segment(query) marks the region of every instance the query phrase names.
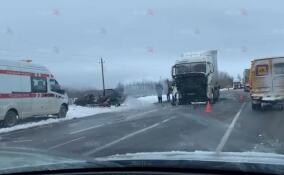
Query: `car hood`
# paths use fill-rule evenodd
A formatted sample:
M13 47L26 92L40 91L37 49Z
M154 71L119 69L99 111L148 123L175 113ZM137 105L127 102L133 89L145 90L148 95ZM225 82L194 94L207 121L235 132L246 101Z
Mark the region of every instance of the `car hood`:
M116 155L105 157L95 159L101 161L110 161L118 163L122 166L127 167L138 167L143 165L143 167L170 168L183 168L215 170L222 170L247 172L284 174L284 155L273 153L247 152L213 152L199 151L191 152L175 151L170 152L158 152L140 153L136 153L120 155Z
M245 152L240 153L228 152L220 152L222 153L197 151L193 152L184 152L180 151L162 152L136 153L103 157L93 159L93 158L78 157L74 158L72 155L68 154L68 156L52 152L33 149L19 148L0 148L0 174L9 173L40 171L53 170L62 170L96 168L103 169L116 168L120 168L120 170L124 170L128 168L143 168L143 170L149 168L172 168L191 169L214 170L223 170L243 172L254 172L284 174L284 155L282 155L271 153Z
M93 168L112 167L117 166L112 164L111 165L105 162L99 162L92 160L94 159L89 159L69 154L67 155L61 153L53 152L42 150L28 148L8 147L0 147L0 174L24 172L40 171L51 170L74 169L78 168L79 169L92 167Z
M116 155L105 157L95 159L102 161L115 160L186 160L207 161L221 162L244 163L252 163L280 165L284 165L284 155L273 153L250 152L215 152L199 151L191 152L175 151L170 152L158 152L132 153L121 155Z

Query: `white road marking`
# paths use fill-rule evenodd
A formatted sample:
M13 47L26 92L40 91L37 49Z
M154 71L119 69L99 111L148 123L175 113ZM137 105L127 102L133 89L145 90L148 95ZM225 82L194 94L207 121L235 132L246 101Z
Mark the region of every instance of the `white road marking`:
M181 106L177 106L173 107L168 110L173 111L174 111L178 110L182 108Z
M198 105L202 104L203 105L207 103L208 102L191 102L192 105Z
M216 149L216 152L219 153L221 152L228 140L231 134L233 129L234 129L236 123L240 115L243 110L244 106L245 108L246 103L243 103L237 114L235 115L233 120L232 122L226 131L224 135L221 140L221 141Z
M162 123L165 123L171 120L173 118L168 118L170 119L163 120Z
M1 137L6 137L11 135L18 134L26 131L24 130L20 130L18 131L13 131L5 133L4 132L2 136L1 134Z
M32 140L15 140L13 141L8 142L11 143L19 143L28 142L32 142Z
M142 133L146 131L154 128L158 126L163 123L167 122L177 117L171 117L171 118L163 120L164 121L159 122L142 129L129 134L122 137L116 140L102 146L89 151L83 154L84 156L88 156L92 154L96 153L100 151L110 147L116 144L132 137Z
M158 111L160 109L155 109L148 111L136 114L137 115L132 115L131 117L131 115L127 117L126 118L125 120L121 119L123 120L119 120L114 122L110 122L94 126L90 127L75 131L68 133L71 135L77 134L83 132L97 128L108 125L113 124L119 123L122 122L131 120L136 119L140 117L148 114L151 113Z
M47 149L50 150L51 150L65 145L79 140L84 138L86 137L79 137L81 138L77 138L63 143L59 144L56 145L49 148Z
M154 110L147 111L133 115L127 116L127 119L135 119L140 117L151 113L156 112L161 109L152 109Z
M83 132L93 129L106 125L108 124L99 124L101 125L97 125L90 127L75 131L68 133L71 135L77 134Z

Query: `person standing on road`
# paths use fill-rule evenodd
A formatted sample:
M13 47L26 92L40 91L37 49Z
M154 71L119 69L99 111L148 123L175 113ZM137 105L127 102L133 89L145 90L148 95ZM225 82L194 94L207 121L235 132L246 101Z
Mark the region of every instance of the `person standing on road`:
M177 97L178 99L177 94L178 93L177 90L176 83L173 83L172 86L172 104L175 105L176 105Z
M172 88L171 81L170 83L169 79L167 79L167 101L170 102L171 101L170 94L171 96L173 89Z
M158 103L162 103L162 97L163 91L163 87L161 83L158 83L156 86L156 91L158 98Z

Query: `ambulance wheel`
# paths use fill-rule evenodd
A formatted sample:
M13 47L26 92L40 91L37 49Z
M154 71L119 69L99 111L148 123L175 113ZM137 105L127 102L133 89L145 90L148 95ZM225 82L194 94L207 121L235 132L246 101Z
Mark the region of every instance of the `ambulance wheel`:
M13 110L9 110L6 114L3 122L3 126L6 127L11 127L16 125L17 123L18 116L17 112Z
M61 105L58 115L58 118L65 118L67 115L68 110L66 106L65 105Z

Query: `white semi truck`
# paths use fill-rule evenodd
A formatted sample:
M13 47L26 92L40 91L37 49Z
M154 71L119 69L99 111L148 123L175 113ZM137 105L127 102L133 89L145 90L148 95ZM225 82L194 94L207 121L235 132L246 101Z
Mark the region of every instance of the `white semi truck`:
M174 98L173 99L173 105L180 104L186 104L194 102L207 102L214 103L219 97L219 91L220 87L218 81L218 75L217 54L217 50L210 50L208 51L193 53L191 52L182 54L182 55L172 68L172 74L173 80L176 90L176 94L173 94Z

